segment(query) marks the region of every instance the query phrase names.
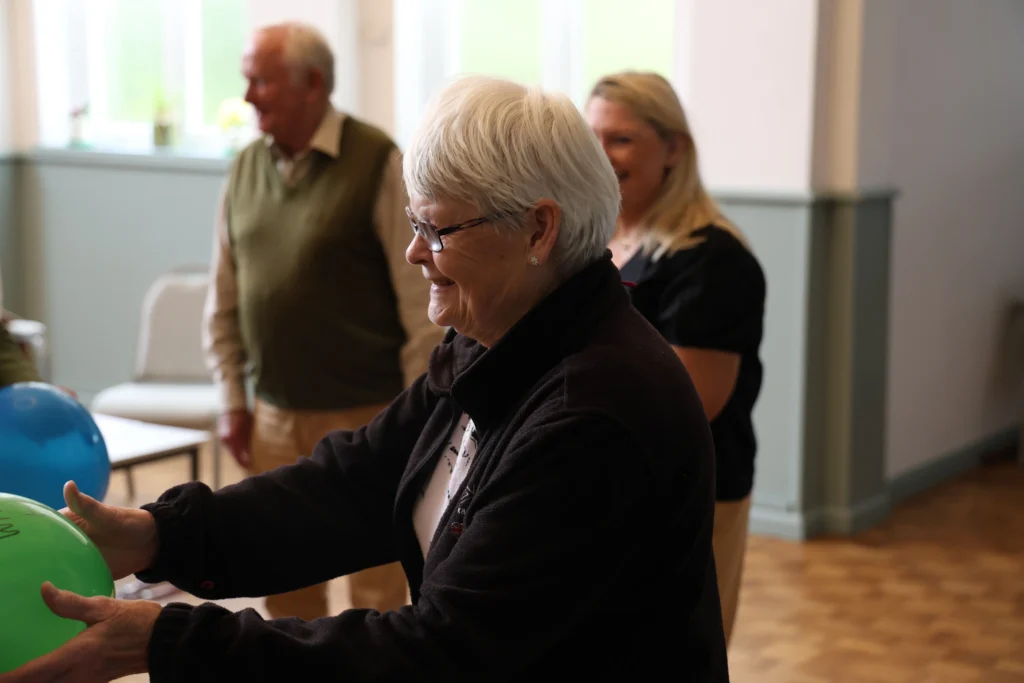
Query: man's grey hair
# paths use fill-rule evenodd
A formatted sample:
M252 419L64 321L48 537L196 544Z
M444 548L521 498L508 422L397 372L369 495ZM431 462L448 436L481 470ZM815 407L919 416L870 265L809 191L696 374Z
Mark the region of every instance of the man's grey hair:
M403 159L405 183L410 194L433 200L442 199L469 202L487 216L501 213L513 216L504 224L519 227L524 211L541 199L550 198L561 207L561 223L553 258L562 272L569 275L600 257L606 250L616 225L621 200L617 178L601 145L572 101L564 95L485 76L466 76L449 85L433 101L414 134Z
M284 61L291 68L293 83L302 83L307 78L309 69L316 69L323 74L325 93L329 97L333 92L335 82L334 63L334 55L326 39L321 32L310 24L299 22L284 22L273 27L285 32L283 43Z

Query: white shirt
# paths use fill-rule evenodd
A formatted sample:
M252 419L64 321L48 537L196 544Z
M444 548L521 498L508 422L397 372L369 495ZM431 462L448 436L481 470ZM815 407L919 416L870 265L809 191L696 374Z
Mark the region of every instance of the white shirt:
M414 506L413 515L414 527L424 558L427 556L430 544L439 523L450 503L465 479L466 475L476 456L477 448L475 428L471 419L464 413L450 436L449 441L438 462L433 474Z

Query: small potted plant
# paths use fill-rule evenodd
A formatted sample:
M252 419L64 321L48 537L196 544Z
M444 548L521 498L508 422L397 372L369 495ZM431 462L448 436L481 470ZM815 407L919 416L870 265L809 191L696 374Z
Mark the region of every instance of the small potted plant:
M85 132L85 126L89 108L88 102L71 110L70 115L71 130L70 135L70 143L72 147L77 147L84 146L86 137Z
M156 100L154 121L153 128L153 143L155 147L162 148L171 146L173 143L174 125L173 118L173 109L169 101L161 95L158 95Z

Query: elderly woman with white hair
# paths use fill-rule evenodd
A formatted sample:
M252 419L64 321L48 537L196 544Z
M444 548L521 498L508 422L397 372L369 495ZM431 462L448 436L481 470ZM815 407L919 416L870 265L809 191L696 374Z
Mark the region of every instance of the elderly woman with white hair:
M308 458L214 492L199 482L175 487L141 510L110 508L66 486L67 514L95 540L117 578L134 573L145 581L168 581L204 600L268 595L399 560L407 573L414 604L389 613L352 609L318 621L266 620L252 609L234 613L217 604L157 604L75 596L46 585L42 595L55 612L90 624L77 639L0 681L99 681L148 670L152 681L375 680L528 681L552 675L590 680L647 680L728 681L728 672L712 548L715 471L711 432L697 393L671 348L633 307L607 248L620 206L616 177L599 143L570 99L495 79L462 78L439 95L403 159L413 237L406 256L431 283L430 318L450 330L433 353L429 370L365 428L329 433Z

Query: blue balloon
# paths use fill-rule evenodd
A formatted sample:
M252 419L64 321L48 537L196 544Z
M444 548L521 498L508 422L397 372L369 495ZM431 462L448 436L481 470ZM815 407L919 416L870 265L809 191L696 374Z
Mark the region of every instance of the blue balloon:
M109 483L111 466L105 442L92 416L84 406L68 394L49 384L38 382L26 382L12 385L0 390L0 493L9 493L31 499L58 510L66 506L63 497L63 485L73 479L81 491L99 500L105 497Z

